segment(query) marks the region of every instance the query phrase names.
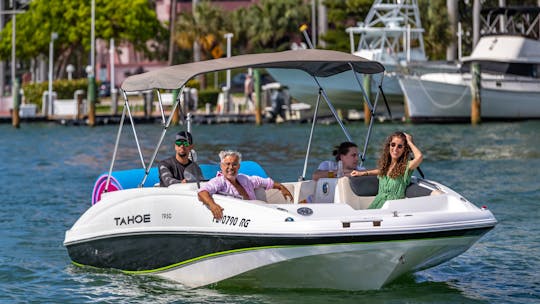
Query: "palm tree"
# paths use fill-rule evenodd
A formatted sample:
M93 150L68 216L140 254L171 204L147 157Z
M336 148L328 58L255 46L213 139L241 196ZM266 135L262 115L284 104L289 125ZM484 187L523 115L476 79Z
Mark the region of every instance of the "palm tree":
M253 11L250 15L250 25L248 29L248 37L251 37L253 46L257 51L262 50L282 51L288 48L291 41L290 37L299 36L300 34L298 29L302 23L307 23L310 19L310 8L301 0L262 0L258 5L253 7Z
M227 25L225 21L225 12L218 7L214 6L205 1L197 5L195 10L195 14L189 13L181 13L176 23L176 31L175 40L179 48L184 49L191 49L196 41L201 46L202 59L207 59L212 58L212 50L224 40L223 35L227 32Z

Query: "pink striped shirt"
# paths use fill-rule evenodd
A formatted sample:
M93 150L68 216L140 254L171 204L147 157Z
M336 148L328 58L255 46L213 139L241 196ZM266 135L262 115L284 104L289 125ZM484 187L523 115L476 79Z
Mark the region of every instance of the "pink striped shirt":
M198 192L206 190L212 195L217 193L218 194L230 195L234 196L238 198L242 198L242 196L229 180L228 180L219 172L217 176L209 180L206 184L202 185ZM247 193L250 200L255 200L256 198L254 190L259 187L263 187L267 190L272 189L274 185L274 181L270 178L264 178L257 176L250 176L243 174L238 174L237 179L240 185L244 188Z

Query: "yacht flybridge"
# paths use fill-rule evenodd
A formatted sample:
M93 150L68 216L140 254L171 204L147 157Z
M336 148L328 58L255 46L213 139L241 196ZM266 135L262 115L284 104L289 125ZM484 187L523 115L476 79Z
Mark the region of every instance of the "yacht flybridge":
M333 107L324 89L319 84L319 79L350 71L354 76L351 83L357 82L359 95L364 97L373 114L377 105L378 95L372 103L365 95L357 74L384 73L384 67L379 63L341 52L321 50L298 50L274 53L245 55L173 66L127 78L122 85L124 108L111 164L108 172L96 182L93 204L66 233L64 243L74 264L117 270L127 273L155 275L175 281L191 288L206 286L230 286L276 288L316 288L346 290L378 289L402 275L435 266L456 257L468 249L498 222L487 208L479 208L458 193L439 183L421 178L414 178L404 199L387 201L381 209L373 210L366 209L377 193L377 179L372 177L305 179L314 126L306 143L306 155L300 181L283 182L295 198L288 202L275 190L259 191L257 200L248 201L228 196L214 195L215 201L224 208L224 217L219 220L213 219L210 212L197 198L197 189L204 181L156 188L157 174L153 165L171 118L163 121L163 130L153 154L148 162L143 159L137 136L133 131L144 168L125 171L113 171L125 117L131 117L127 92L154 89L161 103L159 89L183 89L188 80L200 74L236 68L274 68L302 70L313 78L314 90L320 91L312 123L317 121L317 108L322 101L331 109L347 138L352 139ZM242 162L241 168L245 173L266 176L264 169L255 162ZM216 175L216 165L200 164L206 179ZM373 123L372 119L368 129L362 155L364 161ZM311 203L301 204L308 196L312 197ZM175 100L173 112L179 102Z

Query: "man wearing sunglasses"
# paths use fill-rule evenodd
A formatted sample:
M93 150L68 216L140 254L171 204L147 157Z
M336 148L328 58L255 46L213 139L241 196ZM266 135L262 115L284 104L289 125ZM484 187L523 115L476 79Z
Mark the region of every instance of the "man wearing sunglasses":
M158 169L159 169L160 187L166 187L177 183L196 182L201 181L203 178L200 167L190 158L193 147L193 142L192 135L186 131L181 131L175 135L175 155L159 162Z

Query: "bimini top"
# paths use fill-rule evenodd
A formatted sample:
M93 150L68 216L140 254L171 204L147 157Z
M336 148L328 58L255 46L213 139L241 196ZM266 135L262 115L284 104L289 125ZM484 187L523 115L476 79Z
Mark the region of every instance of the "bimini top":
M371 74L384 72L384 66L378 62L369 60L350 54L336 51L313 49L307 50L295 50L271 53L250 54L184 64L164 68L128 77L122 84L121 88L125 91L137 91L153 89L178 89L185 85L190 79L198 75L223 70L248 67L257 68L273 68L296 69L302 70L313 76L320 77L327 77L351 70L350 62L356 73Z

